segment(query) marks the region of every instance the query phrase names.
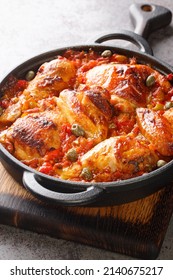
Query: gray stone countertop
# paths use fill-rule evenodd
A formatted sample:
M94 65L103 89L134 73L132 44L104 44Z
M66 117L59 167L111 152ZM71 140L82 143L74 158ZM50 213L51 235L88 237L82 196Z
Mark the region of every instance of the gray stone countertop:
M36 0L32 1L24 0L0 0L0 79L2 77L20 63L38 54L64 46L68 46L85 43L92 38L96 38L101 34L113 33L116 28L134 30L129 15L129 5L133 3L145 3L145 1L113 0L48 0ZM0 225L0 259L53 259L62 260L75 259L82 260L113 259L131 259L130 257L99 249L64 240L51 238L45 235L42 235L19 229L13 228L8 226ZM153 33L149 38L149 42L153 49L156 57L172 65L173 65L173 57L172 53L173 47L173 23L168 27ZM173 260L173 218L172 218L158 259ZM173 0L152 0L153 4L163 5L168 8L173 12Z

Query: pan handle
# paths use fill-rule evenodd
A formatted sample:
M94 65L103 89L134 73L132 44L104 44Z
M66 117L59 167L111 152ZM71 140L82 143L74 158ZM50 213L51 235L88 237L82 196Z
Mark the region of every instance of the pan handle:
M135 3L130 6L130 16L133 24L135 28L134 32L138 34L147 39L150 34L156 30L164 27L170 24L172 19L172 14L170 10L162 6L157 5L153 4L144 4Z
M131 31L126 30L122 30L118 29L119 30L115 30L115 33L113 33L105 35L100 35L100 37L94 40L94 43L101 43L109 40L118 39L125 40L135 44L135 45L139 47L140 51L141 51L148 54L153 55L153 52L150 46L146 40L144 38L137 34Z
M48 189L44 187L37 181L36 176L33 172L24 171L23 176L23 183L26 188L27 189L36 197L42 200L52 202L56 204L57 205L70 206L85 205L91 203L99 198L99 197L103 191L101 188L94 186L91 185L83 191L72 193L62 193L51 190Z

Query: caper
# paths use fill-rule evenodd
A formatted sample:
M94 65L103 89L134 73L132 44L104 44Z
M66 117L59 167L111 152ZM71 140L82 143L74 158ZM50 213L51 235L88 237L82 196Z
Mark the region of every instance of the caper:
M155 77L153 75L149 75L146 80L146 86L149 87L154 85L155 83Z
M173 102L169 101L165 103L164 109L169 109L173 107Z
M75 149L73 148L69 150L66 155L67 159L71 161L72 162L73 162L77 161L78 157L78 155Z
M157 163L157 167L161 167L165 165L167 162L164 160L158 160Z
M102 52L101 56L104 57L109 57L113 54L112 53L110 50L106 50Z
M25 77L27 81L31 81L34 77L35 76L35 72L31 70L29 71L28 72Z
M81 126L77 124L73 124L71 128L72 133L76 136L84 136L85 135L85 131L84 130Z
M91 170L87 167L86 167L82 169L81 176L82 178L88 181L92 180L93 176Z

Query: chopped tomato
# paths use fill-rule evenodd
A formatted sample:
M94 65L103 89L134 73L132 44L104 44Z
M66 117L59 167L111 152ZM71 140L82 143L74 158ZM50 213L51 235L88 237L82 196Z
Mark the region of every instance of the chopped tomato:
M17 89L21 90L25 89L28 84L29 83L25 80L19 80L16 85Z
M44 162L42 166L38 169L38 171L48 175L51 175L53 171L53 168L51 164L47 162Z
M169 81L173 81L173 73L171 73L167 75L167 80Z
M56 162L55 161L62 158L63 156L62 150L60 149L56 149L48 152L47 153L44 157L44 160L50 162L48 161L52 161Z
M61 129L62 133L61 131L62 135L67 135L65 134L71 135L72 134L71 129L71 125L69 123L65 123L67 124L62 125Z

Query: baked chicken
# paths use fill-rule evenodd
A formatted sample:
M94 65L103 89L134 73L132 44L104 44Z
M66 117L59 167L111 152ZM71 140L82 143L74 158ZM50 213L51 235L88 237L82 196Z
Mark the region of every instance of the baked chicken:
M6 124L13 123L16 119L22 115L22 113L30 109L36 108L39 106L37 101L53 96L58 96L61 91L66 88L72 88L74 83L74 79L76 74L76 70L75 66L73 62L66 59L66 58L59 57L49 62L45 62L44 64L40 66L34 79L26 83L26 88L22 92L17 88L14 79L14 84L12 89L10 89L10 82L9 85L3 94L9 98L9 94L12 92L11 100L8 100L9 106L5 109L3 113L0 117L0 122Z
M168 92L172 87L165 77L155 70L150 67L146 65L142 65L138 64L133 65L125 64L110 63L108 64L103 64L95 67L85 73L86 84L90 87L96 86L100 86L109 91L112 99L114 99L114 95L126 99L137 107L146 107L152 98L156 98L158 102L164 101L164 94ZM153 86L151 81L152 88L148 82L146 82L148 77L152 77L154 82Z
M139 176L152 171L160 166L159 162L166 163L173 158L173 74L165 76L148 65L138 64L135 59L115 54L105 57L92 51L82 52L68 50L64 55L41 65L32 81L20 80L13 78L1 89L2 95L0 102L0 143L13 155L25 164L43 173L67 180L80 181L107 182L127 179Z
M93 178L95 182L105 181L114 181L120 179L125 179L133 177L150 171L155 167L158 160L157 153L150 147L149 142L144 139L136 138L132 135L123 136L111 137L101 142L85 154L80 158L80 162L73 165L64 169L62 173L60 172L61 178L66 179L70 178L73 179L82 178L92 180Z

